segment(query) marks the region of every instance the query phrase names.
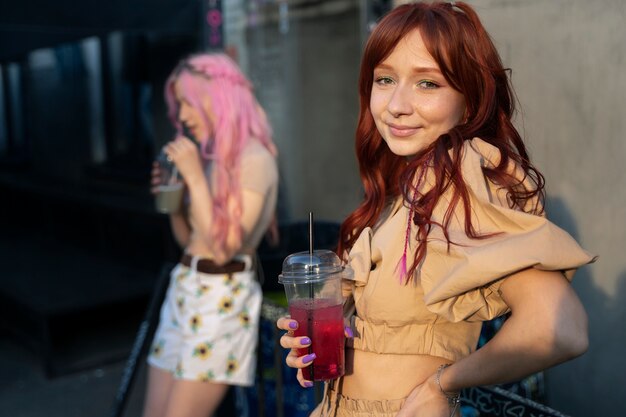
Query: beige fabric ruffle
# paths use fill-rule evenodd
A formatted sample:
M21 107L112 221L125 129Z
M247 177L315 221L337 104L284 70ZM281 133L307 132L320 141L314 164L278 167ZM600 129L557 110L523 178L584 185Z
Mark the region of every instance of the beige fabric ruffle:
M430 232L426 258L421 269L421 283L424 290L424 300L429 310L452 321L469 320L487 320L498 316L508 311L508 307L497 293L498 280L511 274L530 267L550 271L563 271L568 279L572 279L575 270L597 258L581 248L569 234L543 217L512 209L503 205L506 201L503 191L485 179L482 170L482 166L495 165L499 162L499 151L493 146L476 137L465 144L462 160L462 171L469 190L472 212L472 221L477 231L482 234L500 233L495 236L484 239L469 239L464 232L464 219L462 214L455 216L450 225L451 237L455 245L451 245L449 253L441 228L436 227ZM437 221L442 221L448 201L435 207L433 218Z
M365 228L350 251L349 261L354 273L353 280L344 282L344 296L353 295L346 304L351 312L358 312L351 318L355 332L354 348L378 353L427 354L455 359L465 356L475 348L480 329L480 321L492 319L507 312L508 308L498 293L499 286L508 275L529 268L564 272L570 280L576 268L594 261L596 257L582 249L570 235L541 216L528 214L508 207L506 192L488 181L483 174L482 167L499 163L499 150L479 138L467 141L463 149L462 173L469 189L474 227L481 234L499 233L486 239L470 239L465 235L463 214L458 205L449 227L449 236L455 244L448 246L440 228L434 226L429 234L426 256L415 280L406 285L400 282L396 267L402 255L409 208L399 202L391 207L383 222L374 229ZM448 206L449 194L444 196L433 212L434 221L441 222ZM413 225L409 248L409 258L415 249L416 227ZM426 188L431 176L426 175ZM520 175L513 166L511 172Z

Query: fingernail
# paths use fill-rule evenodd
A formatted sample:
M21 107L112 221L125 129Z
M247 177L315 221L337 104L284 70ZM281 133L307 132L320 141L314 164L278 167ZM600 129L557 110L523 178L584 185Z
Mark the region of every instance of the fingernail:
M353 332L351 328L352 327L346 326L345 325L345 330L348 336L348 337L353 338L354 336Z
M304 386L308 388L313 387L314 383L310 381L305 381L304 384Z
M303 358L302 362L306 364L311 362L316 358L316 354L315 353L311 353L303 357Z
M306 337L305 337L301 339L300 342L301 345L307 345L311 343L311 342L310 338Z
M289 324L289 328L294 329L296 329L298 327L298 323L294 321L290 321Z

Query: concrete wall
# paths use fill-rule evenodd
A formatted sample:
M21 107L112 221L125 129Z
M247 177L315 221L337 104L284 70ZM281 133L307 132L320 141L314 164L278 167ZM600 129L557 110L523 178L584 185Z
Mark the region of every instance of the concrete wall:
M288 29L276 22L271 21L248 30L246 51L250 76L256 87L259 100L267 111L275 132L275 140L280 153L279 164L281 179L281 190L279 202L279 215L281 220L306 220L310 210L318 220L342 221L357 205L361 198L361 188L354 149L354 134L358 113L357 79L361 48L359 10L355 1L338 1L332 10L318 10L316 14L296 16L290 19Z
M513 69L513 82L521 104L521 111L517 123L527 139L533 159L545 176L548 187L548 216L576 237L585 248L601 256L594 265L580 269L573 283L589 314L591 343L589 351L582 357L547 371L549 403L556 408L575 417L624 415L622 400L626 394L624 382L626 331L626 258L624 251L626 240L626 171L624 164L626 153L626 69L626 2L621 0L472 0L474 5L495 42L506 65Z

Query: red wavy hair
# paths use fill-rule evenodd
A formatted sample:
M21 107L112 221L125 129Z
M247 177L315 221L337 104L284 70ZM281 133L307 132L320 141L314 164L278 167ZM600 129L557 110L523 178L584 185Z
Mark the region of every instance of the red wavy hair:
M359 81L360 111L356 133L356 151L365 197L360 206L348 216L341 226L337 253L341 255L350 249L364 228L374 226L387 204L402 194L406 204L413 207L414 216L412 220L418 229L417 235L418 245L407 278L407 283L426 254L426 241L430 228L435 224L431 219L433 210L443 192L452 189L452 197L441 226L449 244L453 244L448 237L448 225L459 202L465 213L465 231L468 237L478 239L488 237L476 231L471 221L468 190L460 172L461 149L465 140L478 137L498 148L501 155L499 165L493 168L484 168L484 174L489 180L507 189L511 206L537 214L542 212L544 193L544 178L530 162L526 148L511 120L515 110L515 98L508 74L510 70L504 68L497 51L475 11L464 2L434 2L402 5L392 10L377 24L368 41L362 58ZM440 137L407 164L406 159L392 153L377 130L369 107L374 68L389 56L400 40L414 30L419 30L427 49L439 66L442 73L451 86L464 95L467 115L462 122ZM434 188L414 198L416 171L427 164L434 165ZM524 171L524 178L514 177L509 170L512 163ZM523 186L522 181L532 186Z

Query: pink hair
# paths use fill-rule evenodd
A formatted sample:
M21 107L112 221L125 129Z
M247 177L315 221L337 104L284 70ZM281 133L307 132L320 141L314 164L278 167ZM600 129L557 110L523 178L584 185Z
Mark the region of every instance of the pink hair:
M181 135L182 126L178 118L179 106L174 90L175 83L179 80L183 95L202 116L210 132L207 137L195 138L200 144L202 159L213 161L213 172L216 188L213 192L214 227L211 238L218 243L217 248L224 250L231 225L238 225L242 212L240 181L240 155L250 141L257 140L274 155L278 154L272 139L272 132L265 113L253 94L251 83L244 75L233 60L221 53L193 55L182 61L169 77L165 85L165 98L168 108L168 116ZM215 121L214 125L202 103L202 98L210 98L210 109ZM229 210L227 202L230 196L235 196L235 205L233 210ZM240 226L235 229L236 237L241 241L242 231Z

